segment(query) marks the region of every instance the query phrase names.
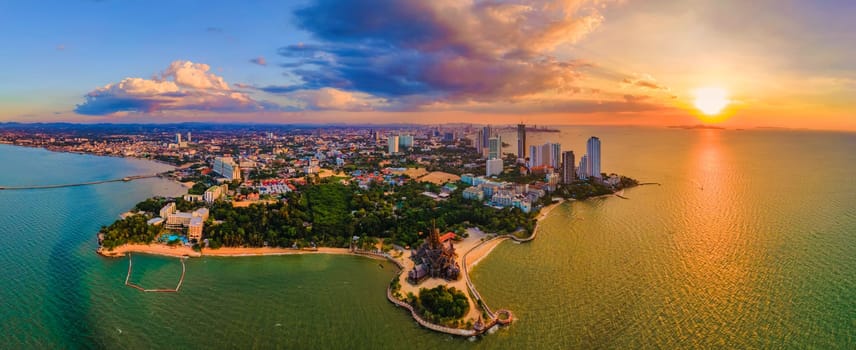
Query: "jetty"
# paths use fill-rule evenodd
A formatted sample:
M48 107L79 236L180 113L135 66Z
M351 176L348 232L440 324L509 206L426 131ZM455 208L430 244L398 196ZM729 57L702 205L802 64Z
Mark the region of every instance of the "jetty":
M86 182L69 184L43 185L25 186L0 186L0 190L5 190L9 191L14 190L28 190L49 189L70 187L74 187L94 185L115 182L125 182L142 179L158 177L162 174L153 174L151 175L138 175L125 177L117 179L103 180Z

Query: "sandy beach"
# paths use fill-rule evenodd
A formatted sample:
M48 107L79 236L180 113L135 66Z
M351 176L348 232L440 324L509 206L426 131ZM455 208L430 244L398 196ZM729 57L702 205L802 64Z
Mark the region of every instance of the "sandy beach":
M193 257L201 257L200 253L193 250L192 248L184 246L170 246L162 244L151 244L147 245L143 244L126 244L116 247L111 251L110 251L103 247L99 247L97 251L100 254L107 257L123 257L130 252L175 257L182 257L186 256Z
M346 248L334 248L322 247L315 250L300 250L289 248L284 248L262 247L256 248L234 247L222 247L218 249L202 249L202 256L240 257L243 256L271 256L282 255L305 254L337 254L344 255L353 254Z
M260 256L269 256L303 254L339 254L343 255L352 254L347 248L329 248L323 247L316 250L299 250L288 248L282 248L262 247L256 248L234 247L224 247L217 249L203 249L202 252L197 252L189 247L183 246L169 246L162 244L127 244L114 248L111 252L104 248L99 248L98 253L107 257L122 257L130 252L175 257L199 257L206 256L229 257Z

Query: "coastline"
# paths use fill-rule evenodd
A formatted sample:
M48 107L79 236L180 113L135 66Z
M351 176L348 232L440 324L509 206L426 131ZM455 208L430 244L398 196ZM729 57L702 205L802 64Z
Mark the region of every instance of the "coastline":
M54 149L38 145L26 145L10 143L0 143L2 145L34 149L40 149L55 153L59 153L94 156L126 159L130 159L142 161L151 162L170 167L173 171L181 166L154 159L133 156L129 156L110 154L104 154L88 152L63 150L59 149Z
M511 240L519 243L530 242L537 237L540 221L546 219L554 209L569 200L561 199L560 200L540 209L531 236L520 239L513 234L496 235L479 238L480 242L463 253L461 258L464 288L469 291L468 298L472 305L478 305L482 311L472 310L478 313L485 312L488 316L486 323L480 324L473 328L451 328L426 321L407 303L392 292L392 283L387 289L387 299L395 305L409 310L413 319L424 328L447 334L467 337L482 334L496 325L509 325L513 319L511 311L503 309L493 310L488 306L469 277L470 271L504 241ZM311 250L265 247L259 248L237 247L224 247L217 249L203 249L198 252L187 246L171 246L156 243L148 245L140 244L128 244L117 247L111 251L98 247L98 254L107 257L123 257L130 252L175 257L227 257L272 256L314 254L357 255L373 259L388 260L396 264L400 268L393 281L400 280L406 269L398 260L386 253L370 254L362 253L345 248L337 248L323 247Z
M152 159L137 157L133 157L118 155L102 154L83 152L77 152L61 150L56 150L44 147L13 144L0 144L0 146L7 145L5 146L18 147L32 149L39 149L54 153L65 154L71 154L87 156L116 158L144 162L150 162L149 167L156 166L164 166L169 168L162 171L159 169L149 169L157 172L157 176L152 176L152 178L159 178L163 180L170 181L182 186L185 190L190 187L186 184L173 177L168 177L160 176L161 174L178 169L180 167L175 165L161 161ZM61 185L56 185L60 187L65 187L65 183ZM47 185L51 187L55 185ZM134 176L139 176L135 174Z
M345 248L336 248L322 247L315 250L299 250L290 248L256 247L224 247L217 249L203 249L199 252L195 251L191 248L186 246L170 246L163 244L126 244L117 247L110 251L102 247L97 248L97 253L102 256L112 258L124 257L129 253L138 253L171 257L238 257L261 256L271 256L315 254L356 255L365 256L362 254L356 254Z

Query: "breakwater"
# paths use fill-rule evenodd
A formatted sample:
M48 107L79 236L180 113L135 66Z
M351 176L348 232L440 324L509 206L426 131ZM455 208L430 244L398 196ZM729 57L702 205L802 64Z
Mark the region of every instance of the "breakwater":
M9 191L16 190L28 190L49 189L71 187L85 186L116 182L126 182L136 180L161 176L161 174L155 174L151 175L140 175L125 177L117 179L104 180L67 184L46 185L24 186L0 186L0 190L5 190Z

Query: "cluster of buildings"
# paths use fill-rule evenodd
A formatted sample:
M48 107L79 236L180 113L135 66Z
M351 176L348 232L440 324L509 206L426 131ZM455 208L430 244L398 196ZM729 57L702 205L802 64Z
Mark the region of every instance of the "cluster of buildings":
M217 174L231 181L234 180L241 180L241 169L239 165L234 160L231 156L224 156L222 157L216 157L213 162L212 170Z
M502 140L499 134L489 126L485 126L477 131L477 134L475 142L477 153L485 158L486 175L487 177L498 175L502 173L504 168L502 157Z
M476 177L471 174L463 174L460 181L471 186L463 190L463 198L471 200L485 201L490 205L500 208L511 207L519 208L524 212L529 213L533 208L533 204L546 195L549 190L555 189L555 176L550 180L542 184L520 184L509 182L501 182L493 181L485 177L481 176ZM554 184L550 185L551 180Z
M593 136L587 141L586 152L580 159L577 166L575 154L572 150L563 151L560 143L547 143L540 145L527 145L526 130L526 124L517 124L517 151L518 163L524 164L528 172L534 174L548 174L549 183L549 174L558 173L560 183L568 184L578 180L586 180L590 178L602 180L601 163L601 143L598 137ZM501 148L502 150L502 141L499 134L492 132L491 126L485 126L477 131L475 142L476 151L486 159L485 168L485 176L489 177L501 174L503 170Z
M190 212L181 212L176 210L176 203L170 202L160 209L159 216L149 220L148 223L151 225L160 225L165 223L166 228L174 230L186 230L188 239L199 241L202 239L202 234L204 226L204 222L209 218L209 210L203 207Z
M387 143L388 154L393 155L397 154L404 150L410 150L415 146L414 139L413 135L406 134L404 135L392 135L388 136Z
M352 172L350 181L354 181L362 189L368 189L373 184L381 184L393 186L400 186L406 182L406 178L402 174L407 170L403 168L391 168L387 167L380 170L372 171L356 170Z

